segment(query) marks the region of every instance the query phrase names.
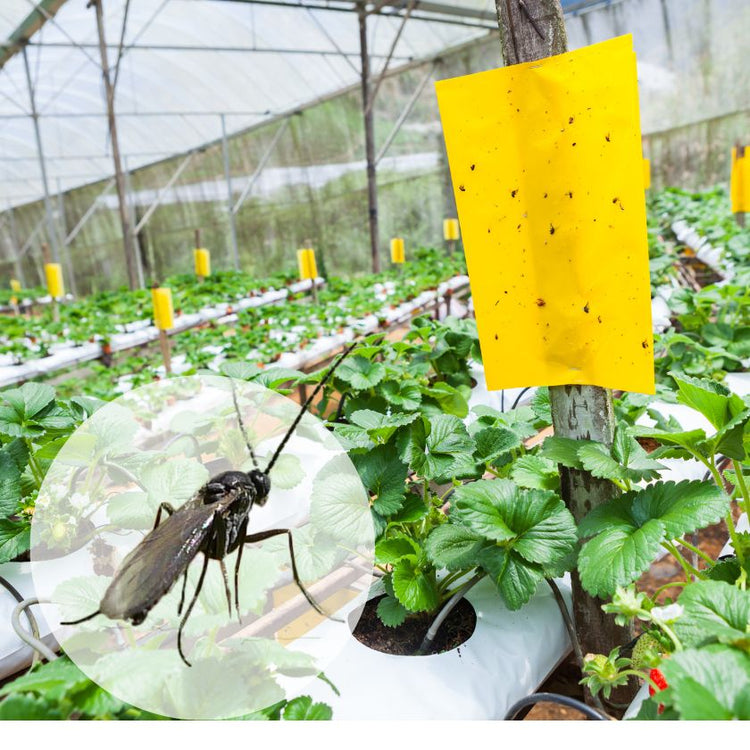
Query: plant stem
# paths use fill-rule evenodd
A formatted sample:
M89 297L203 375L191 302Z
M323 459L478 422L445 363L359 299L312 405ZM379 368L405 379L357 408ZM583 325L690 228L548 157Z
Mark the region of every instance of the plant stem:
M701 550L696 546L688 542L683 538L677 538L674 542L693 552L699 556L707 563L709 567L713 567L715 565L715 561L711 557Z
M662 545L675 559L682 568L688 580L689 581L692 576L702 579L706 577L703 575L689 564L672 543L664 541Z
M619 673L620 675L635 676L649 683L656 693L660 692L661 688L653 681L648 673L647 673L632 669L628 669L623 671Z
M693 582L689 581L675 582L668 583L656 589L651 598L655 601L657 597L661 592L674 587L684 587L689 585Z
M33 449L33 445L30 439L26 438L24 441L26 444L29 456L29 466L36 483L38 489L40 488L43 480L43 472L34 455Z
M639 610L638 614L643 620L652 622L662 629L669 637L672 641L675 647L675 651L682 651L683 649L681 642L671 628L666 624L661 621L655 621L651 613L645 610Z

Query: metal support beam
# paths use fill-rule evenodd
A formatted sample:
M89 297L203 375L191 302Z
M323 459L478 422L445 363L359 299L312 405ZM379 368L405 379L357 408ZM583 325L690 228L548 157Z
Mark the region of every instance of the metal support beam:
M64 270L67 271L68 289L73 295L77 297L77 290L74 269L69 245L65 244L66 231L67 233L65 217L63 191L62 191L60 178L56 178L59 241L64 262Z
M123 157L126 197L126 201L132 227L138 224L136 208L136 202L132 185L132 175L127 156ZM138 234L140 230L137 226L134 232L134 249L138 272L139 283L141 288L145 287L142 257L141 254L141 242Z
M33 123L43 190L44 204L48 238L52 248L52 255L55 262L59 262L59 254L58 239L52 211L46 168L39 124L39 117L36 105L34 86L31 75L26 46L22 51L31 109L31 115Z
M272 140L263 154L257 168L249 180L232 209L233 214L237 214L241 206L251 192L266 165L278 142L283 134L289 126L290 120L285 119L274 135Z
M110 180L102 191L92 203L72 230L64 239L64 244L68 245L72 242L82 229L83 227L99 206L99 201L115 184L115 178L110 179Z
M123 238L125 258L129 284L131 289L139 288L139 280L136 257L130 220L126 203L125 184L122 168L116 120L114 109L114 90L110 76L103 16L102 0L89 0L88 6L94 5L96 13L96 21L99 44L102 72L105 90L110 138L111 142L119 209Z
M377 155L375 159L376 166L381 161L405 121L411 112L419 97L428 82L431 78L437 64L434 60L429 67L425 75L421 80L408 102L399 116Z
M368 211L371 247L372 269L374 273L380 272L379 236L378 227L378 210L377 191L373 111L367 107L370 100L370 63L367 39L367 20L366 8L364 2L359 7L358 15L361 59L361 90L365 137L365 146L367 170Z
M146 211L134 229L133 234L137 236L162 202L171 188L192 160L195 152L190 152L180 164L168 181L161 189L153 202Z
M18 251L18 239L16 231L14 211L12 205L9 205L7 212L8 222L9 225L7 230L11 252L13 253L12 261L14 265L16 277L24 288L26 286L24 273L21 261L21 257Z
M405 26L415 6L416 0L409 0L408 6L393 40L387 56L385 62L371 93L365 111L368 112L372 109L378 92L383 81L386 76L390 63Z
M222 141L222 147L225 176L227 187L227 212L230 226L231 248L235 270L240 270L235 214L233 207L233 195L228 142L225 117L222 113L220 117L221 121Z
M41 229L45 220L43 216L37 223L31 233L28 237L26 241L19 251L18 256L19 262L30 249L35 238Z

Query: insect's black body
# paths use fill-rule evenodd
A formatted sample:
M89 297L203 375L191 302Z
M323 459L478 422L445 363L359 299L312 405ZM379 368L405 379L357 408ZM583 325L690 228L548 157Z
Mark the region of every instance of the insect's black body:
M270 491L270 481L266 474L257 469L248 473L233 471L225 472L215 477L199 489L191 499L160 523L160 515L154 528L123 561L102 600L100 612L110 618L127 620L138 626L153 607L173 586L199 552L203 552L207 558L222 560L244 542L251 508L255 505L264 506ZM133 597L133 591L138 592L138 597Z
M259 468L251 445L245 436L246 443L256 468L248 472L228 471L218 475L204 485L181 508L175 509L167 502L161 503L152 529L122 562L102 599L99 610L78 620L60 623L70 625L80 623L102 614L114 620L125 620L137 625L143 622L151 610L182 576L184 585L177 614L182 614L189 565L200 552L204 557L201 573L193 596L181 620L178 632L178 651L184 662L190 666L182 650L182 631L201 590L210 558L218 560L223 574L228 605L231 615L232 602L224 559L234 551L238 551L234 572L234 603L239 616L239 599L238 578L244 544L257 542L283 534L287 535L293 579L313 609L322 614L326 614L305 589L297 572L291 531L287 529L273 529L247 535L250 511L254 505L264 506L271 490L270 471L310 404L333 372L353 348L352 343L332 366L307 400L264 470ZM240 428L245 431L233 386L233 395ZM169 516L162 521L162 511Z

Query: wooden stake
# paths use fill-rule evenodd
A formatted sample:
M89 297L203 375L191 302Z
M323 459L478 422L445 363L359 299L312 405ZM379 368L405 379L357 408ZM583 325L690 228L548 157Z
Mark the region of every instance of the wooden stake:
M532 61L567 52L567 39L563 13L559 0L495 0L501 39L503 57L506 65ZM564 385L550 387L550 395L553 424L555 435L576 439L592 439L611 446L614 430L612 396L609 390L593 386ZM577 635L584 653L608 653L614 647L628 643L633 637L631 629L616 625L612 616L605 615L601 609L603 601L591 596L582 589L576 570L572 574L574 615ZM615 485L606 480L596 478L587 472L560 467L562 498L578 523L591 510L620 493ZM635 689L623 688L616 700L622 700L634 694Z
M163 330L159 330L159 341L165 369L167 375L171 374L172 370L171 363L171 346L167 332Z

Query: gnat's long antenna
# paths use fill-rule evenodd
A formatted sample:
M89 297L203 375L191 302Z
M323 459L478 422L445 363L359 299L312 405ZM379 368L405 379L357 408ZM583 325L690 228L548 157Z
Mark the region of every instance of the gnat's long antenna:
M240 428L254 465L256 469L259 469L259 465L256 458L254 451L250 442L242 419L241 412L239 407L237 394L234 380L230 378L233 400Z
M344 350L337 360L331 367L302 406L297 416L272 457L265 470L266 475L270 472L277 459L306 412L308 408L338 367L348 355L360 342L356 341Z

